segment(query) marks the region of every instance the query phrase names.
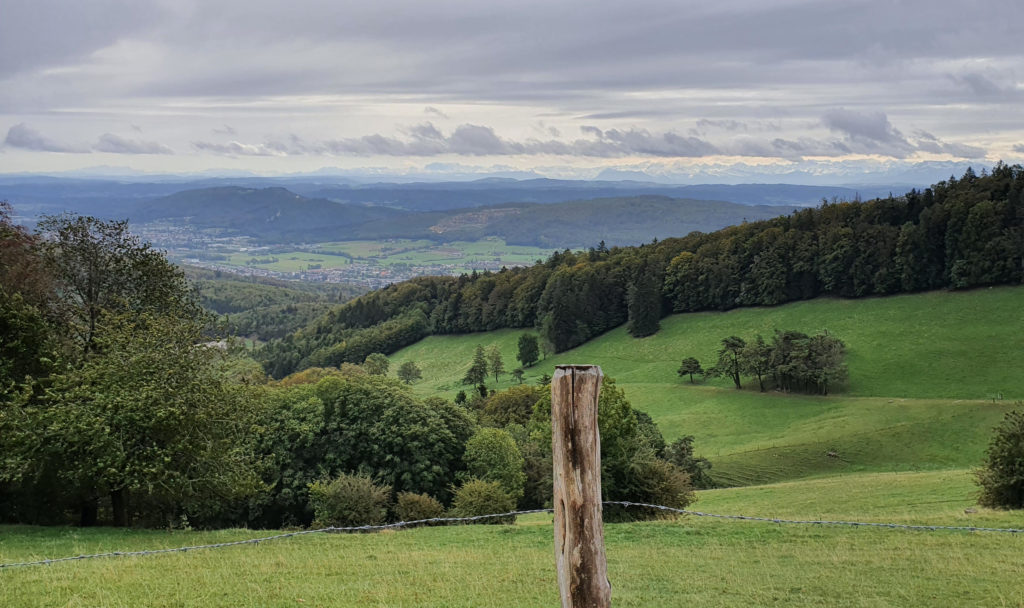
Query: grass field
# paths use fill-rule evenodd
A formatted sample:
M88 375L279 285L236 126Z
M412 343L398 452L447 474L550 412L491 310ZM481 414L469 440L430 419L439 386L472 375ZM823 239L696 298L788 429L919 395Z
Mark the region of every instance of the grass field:
M1024 287L1003 287L962 292L941 292L859 300L821 299L776 307L678 315L663 319L660 333L638 341L619 328L571 351L553 356L527 371L528 383L562 363L591 363L601 365L605 374L616 379L634 406L651 414L669 440L688 433L696 436L696 448L715 463L715 477L724 483L743 485L849 472L933 470L974 466L979 462L993 426L1024 397ZM774 329L794 329L810 333L826 330L844 340L848 347L849 387L828 397L758 392L753 384L738 392L723 380L693 386L675 373L681 359L693 354L706 365L712 363L720 338L734 334L751 338L757 332L769 337ZM419 363L425 378L413 387L417 393L455 395L477 344L500 346L508 368L513 368L519 329L457 336L432 336L392 356L392 370L408 359ZM508 375L490 386L504 389L513 382Z
M324 269L341 268L353 262L391 266L399 264L412 266L433 267L452 265L457 272L470 272L474 269L484 269L488 264L529 265L550 255L551 250L534 247L507 245L502 239L489 237L478 241L460 241L441 244L426 240L397 239L384 241L355 241L320 243L312 246L310 251L297 250L269 253L265 251L232 253L223 263L235 266L245 266L253 259L277 258L277 262L256 264L260 268L281 272L297 272L307 270L310 264L319 264ZM341 255L330 255L331 253L351 255L351 260Z
M324 269L341 268L351 263L349 259L339 256L323 255L302 251L286 251L271 253L259 252L254 255L250 253L239 253L231 254L225 264L237 266L247 266L252 260L271 259L277 259L276 262L251 264L255 267L280 272L300 272L308 270L311 265L319 265Z
M530 516L513 526L462 526L355 535L315 535L239 547L144 557L102 559L0 571L0 597L4 606L204 607L237 606L446 606L557 606L550 516ZM1024 535L780 525L686 517L679 520L607 525L606 542L614 606L829 606L1024 606ZM972 505L972 486L966 471L905 474L856 474L835 479L702 492L696 507L703 511L799 518L827 518L996 527L1022 527L1021 515L983 510L968 515L963 511ZM114 550L127 551L243 539L262 534L241 530L206 532L0 527L0 563Z

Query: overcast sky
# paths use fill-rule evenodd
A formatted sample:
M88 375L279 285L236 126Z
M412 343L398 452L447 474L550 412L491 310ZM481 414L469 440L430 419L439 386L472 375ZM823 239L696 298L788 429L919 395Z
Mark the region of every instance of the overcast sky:
M138 0L3 0L0 22L0 172L52 172L100 166L163 172L242 170L268 174L310 171L325 167L393 172L532 170L545 175L590 177L602 169L645 171L651 175L777 175L795 171L846 176L869 170L1024 160L1024 1L1004 0L962 2L879 0L554 1Z

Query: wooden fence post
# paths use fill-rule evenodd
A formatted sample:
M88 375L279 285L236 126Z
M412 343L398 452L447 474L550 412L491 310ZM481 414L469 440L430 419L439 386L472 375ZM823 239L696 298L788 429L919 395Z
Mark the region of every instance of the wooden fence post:
M602 374L600 367L589 365L557 366L552 382L552 421L554 536L557 571L562 608L608 608L611 604L611 586L608 580L603 533L601 483L600 444L598 425L598 403Z

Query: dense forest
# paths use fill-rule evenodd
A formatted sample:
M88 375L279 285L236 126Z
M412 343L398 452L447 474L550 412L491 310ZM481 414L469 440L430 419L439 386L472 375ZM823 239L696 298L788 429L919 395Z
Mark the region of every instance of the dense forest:
M260 355L268 373L278 378L306 367L359 363L371 352L389 353L431 334L461 333L506 328L538 328L544 348L560 353L626 322L632 335L640 337L657 332L659 319L669 313L773 305L821 296L858 297L938 289L955 289L1024 282L1024 167L999 164L989 172L968 170L961 178L952 177L925 190L862 202L830 202L772 219L745 223L708 234L697 232L636 247L607 247L602 243L583 252L562 251L531 267L460 276L418 278L361 296L332 310L312 324L263 348Z
M200 305L205 309L217 315L227 334L264 341L283 337L311 323L333 307L365 292L365 288L356 285L336 283L310 283L280 280L266 277L240 275L192 267L184 267L185 274L196 291Z

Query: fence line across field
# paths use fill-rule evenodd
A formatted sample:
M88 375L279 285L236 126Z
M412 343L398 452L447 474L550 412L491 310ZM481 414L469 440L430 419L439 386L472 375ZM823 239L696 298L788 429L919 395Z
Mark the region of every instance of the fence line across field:
M291 532L249 539L218 543L149 550L108 552L21 562L0 564L0 570L21 567L45 565L98 558L142 556L213 549L252 544L318 533L345 533L378 531L434 524L446 524L469 523L489 519L541 513L553 513L554 509L546 508L464 517L441 517L384 524L342 527L329 527ZM604 506L654 509L678 514L729 520L737 520L781 524L832 526L867 527L920 531L955 531L1024 534L1024 528L997 528L970 526L923 525L833 520L796 520L751 516L714 514L659 505L626 501L603 501Z

